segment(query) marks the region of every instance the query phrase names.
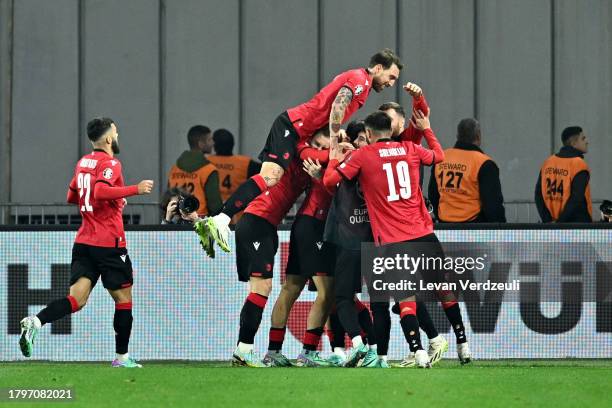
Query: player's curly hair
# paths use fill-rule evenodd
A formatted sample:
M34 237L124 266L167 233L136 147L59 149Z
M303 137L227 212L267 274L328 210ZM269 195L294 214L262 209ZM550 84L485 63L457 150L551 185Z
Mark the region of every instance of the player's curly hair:
M111 125L115 123L111 118L105 117L98 117L89 121L87 125L87 134L90 141L95 142L99 140L111 127Z
M369 68L372 68L380 63L384 69L389 69L394 63L400 71L404 67L399 58L394 51L388 48L385 48L373 55L370 60Z

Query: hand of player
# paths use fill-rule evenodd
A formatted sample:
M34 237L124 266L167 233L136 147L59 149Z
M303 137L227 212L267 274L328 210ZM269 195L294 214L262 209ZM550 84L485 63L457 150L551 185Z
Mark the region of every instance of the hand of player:
M339 144L339 142L337 136L331 135L330 138L330 144L329 159L331 160L335 160L342 161L346 155L346 153L343 153L342 149Z
M316 162L314 162L311 158L307 158L307 159L303 161L303 167L304 171L310 175L312 177L316 179L321 179L323 174L322 171L322 166L317 158Z
M184 211L180 210L181 218L185 220L189 221L193 223L197 221L199 218L199 217L196 211L189 213L185 213Z
M413 83L409 82L403 86L404 90L408 92L413 98L417 98L421 96L422 94L422 88L417 85Z
M345 129L340 129L340 130L338 133L339 142L342 143L346 142L350 142L350 139L347 134Z
M165 216L166 221L170 222L175 214L177 209L178 201L177 199L172 199L169 203L166 210L166 218Z
M150 194L152 190L154 183L152 180L142 180L138 185L138 194L141 195L146 194Z
M345 153L349 151L355 150L355 148L351 143L347 142L340 142L339 145L340 149Z
M431 113L431 108L426 116L423 112L419 110L413 110L413 114L410 120L411 124L417 129L423 131L431 128L429 117Z

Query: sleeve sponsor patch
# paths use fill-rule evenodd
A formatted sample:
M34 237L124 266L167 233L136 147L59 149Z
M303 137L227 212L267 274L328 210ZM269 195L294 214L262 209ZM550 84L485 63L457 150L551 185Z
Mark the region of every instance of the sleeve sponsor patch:
M111 179L113 175L113 170L111 168L107 168L103 170L102 175L105 179Z

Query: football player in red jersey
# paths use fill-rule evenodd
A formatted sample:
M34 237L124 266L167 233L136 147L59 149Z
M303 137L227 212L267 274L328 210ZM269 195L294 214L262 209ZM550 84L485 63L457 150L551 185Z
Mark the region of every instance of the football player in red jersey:
M395 102L388 102L380 105L379 110L388 114L392 121L392 139L401 141L408 140L420 145L424 132L412 126L413 120L408 120L408 126L404 127L406 123L405 110L401 105ZM428 353L432 366L439 361L448 348L448 343L443 335L439 334L427 309L425 302L417 300L417 316L420 326L425 332L429 339L429 346ZM379 354L386 356L390 336L391 322L388 302L372 302L371 305L374 322L377 331L376 335L379 340ZM408 83L402 88L412 96L412 111L421 111L426 116L430 110L421 87L414 83ZM407 357L395 366L405 368L415 366L414 353L409 353ZM419 183L422 189L423 175L423 167L421 164ZM393 307L393 312L399 315L399 305L397 302Z
M39 329L45 324L55 321L71 313L75 313L84 307L94 286L101 276L103 285L109 292L115 303L114 326L117 358L112 362L112 367L138 368L142 366L128 355L128 345L133 321L132 312L132 292L133 278L131 261L127 252L122 213L127 197L150 193L153 186L153 180L144 180L136 185L125 186L122 174L122 164L114 157L119 151L117 127L111 118L95 118L87 124L87 134L94 148L93 152L84 156L78 161L67 194L67 202L78 205L82 220L82 224L78 231L72 252L71 274L69 295L51 302L36 315L24 318L21 322L20 348L25 357L31 357L33 345Z
M298 198L310 183L310 178L302 169L301 161L296 160L291 163L279 183L259 196L248 205L236 226L235 232L237 269L239 281L249 282L250 291L241 310L239 336L238 344L233 354L232 364L251 367L263 367L267 365L291 366L291 362L283 356L279 356L273 364L259 360L253 352L254 339L260 325L263 312L272 288L274 258L278 248L277 227ZM298 147L303 157L313 157L317 149L302 142ZM285 336L286 311L284 322L277 326L279 330L271 334L271 342ZM329 135L319 134L313 138L316 145L329 146ZM311 312L325 308L325 301Z
M436 255L441 254L441 247L433 231L433 222L427 210L419 184L419 168L421 164L430 166L443 160L444 153L430 126L428 116L419 111L413 113L413 123L415 128L421 130L431 150L409 141L396 142L391 140L391 118L385 113L380 111L370 114L364 121L371 144L354 152L341 163L346 155L338 146L337 140L331 139L330 159L323 183L330 188L343 179L350 180L358 177L362 189L368 210L375 245L383 245L404 242L429 242ZM409 295L400 301L401 326L411 351L415 353L416 365L420 367L430 367L428 354L421 346L418 321L416 315L416 299L414 295ZM459 357L463 364L471 360L459 307L452 291L440 294L441 302L457 336ZM359 344L356 348L362 356L367 352L367 348Z
M333 247L323 241L323 230L332 196L322 184L322 172L318 179L312 178L306 191L306 196L296 216L291 230L289 256L286 272L286 280L272 310L268 352L263 360L267 366L289 366L287 358L281 353L286 327L290 312L308 280L311 279L317 289L317 296L310 309L307 320L307 327L303 340L303 350L297 358L297 366L326 366L330 364L318 354L317 349L323 329L333 302L333 281L334 269L333 265L334 255ZM325 126L315 134L309 143L299 147L300 161L314 157L316 161L321 159L325 165L329 159L329 131ZM321 155L317 158L312 149L317 149Z
M331 136L338 136L341 124L347 122L353 113L364 105L372 87L377 93L394 85L399 76L402 65L396 54L390 49L384 49L371 57L368 67L346 71L338 75L309 101L288 110L279 115L273 123L265 145L259 157L262 162L260 173L252 177L240 186L238 190L225 202L221 213L198 222L196 228L203 244L207 246L211 238L225 251L229 252L228 238L229 234L229 224L233 216L244 209L253 199L269 188L277 184L296 156L296 147L299 142L304 142L323 126L329 125Z

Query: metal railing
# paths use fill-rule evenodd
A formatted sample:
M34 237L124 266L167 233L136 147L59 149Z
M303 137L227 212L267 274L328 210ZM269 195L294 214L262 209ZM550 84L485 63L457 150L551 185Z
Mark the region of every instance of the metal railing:
M78 225L82 222L77 206L64 203L0 203L0 224L7 225ZM158 203L135 203L133 204L128 204L124 209L123 213L124 223L133 225L156 224L160 222L161 218L160 211Z
M81 224L81 217L76 206L63 203L0 203L0 225L77 225ZM124 209L123 215L125 223L131 225L152 225L159 224L162 216L158 202L140 203L128 204ZM534 201L530 200L512 200L505 203L507 223L538 223L540 219ZM301 204L302 197L293 205L283 223L291 223ZM599 218L599 206L603 200L597 198L593 203L593 215L595 219Z

